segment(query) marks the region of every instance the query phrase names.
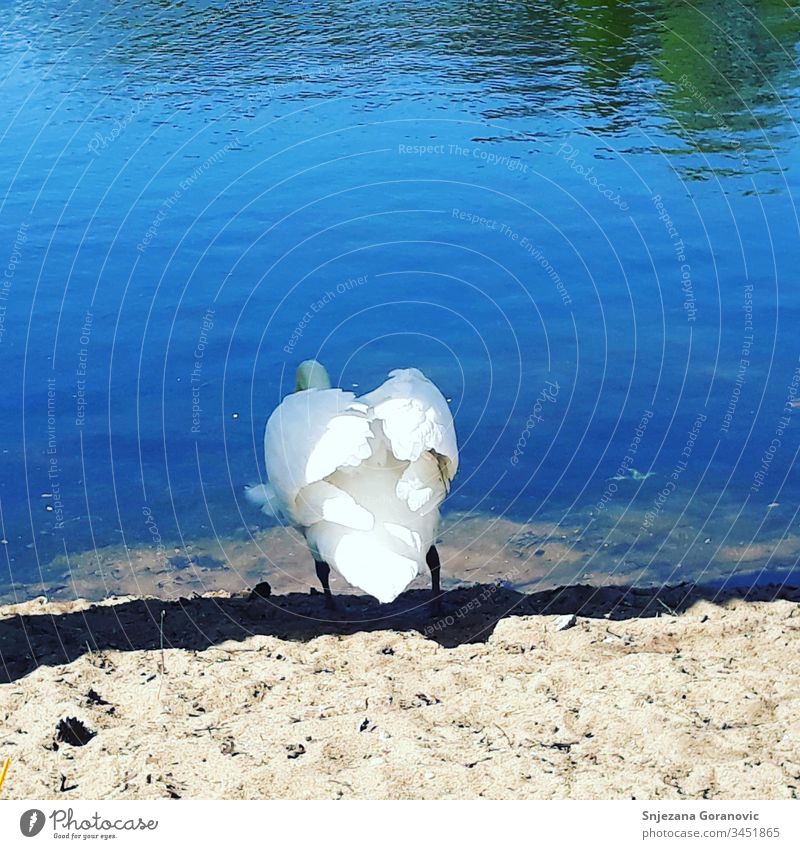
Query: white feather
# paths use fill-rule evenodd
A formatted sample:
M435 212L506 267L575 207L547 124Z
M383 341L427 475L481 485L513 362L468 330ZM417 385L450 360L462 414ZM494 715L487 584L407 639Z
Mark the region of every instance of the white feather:
M295 516L296 499L302 489L312 483L322 480L341 466L357 465L372 453L367 440L372 435L368 418L362 405L353 405L355 395L338 389L311 389L288 395L268 420L265 432L265 458L269 479L281 504L281 509L293 524L303 524Z
M445 457L449 467L447 471L448 482L455 476L458 465L458 451L453 419L446 401L436 386L416 368L392 370L389 379L381 387L362 397L361 401L373 407L375 418L382 421L384 431L396 458L415 461L426 451L433 451Z
M322 521L332 522L354 530L370 531L374 525L374 517L369 511L358 505L350 495L327 481L318 481L300 490L296 504L296 515L301 525L307 527Z
M272 486L268 484L264 484L250 485L245 487L245 496L251 503L258 507L267 515L277 518L281 517L280 503Z

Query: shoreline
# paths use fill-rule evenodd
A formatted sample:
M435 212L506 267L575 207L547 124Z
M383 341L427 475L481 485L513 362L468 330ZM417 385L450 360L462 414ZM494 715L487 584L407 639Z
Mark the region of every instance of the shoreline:
M686 540L697 534L684 528L661 529L633 547L638 517L627 516L626 525L607 514L589 527L577 517L569 521L546 520L522 522L500 516L469 513L449 513L444 516L437 544L442 562L442 579L446 588L474 582L491 583L502 579L521 591L532 592L573 584L660 586L690 580L706 583L745 582L764 584L796 581L796 565L800 556L800 535L796 534L767 542L740 541L723 543L709 535L687 555ZM226 537L195 537L181 545L159 540L158 545L112 545L60 556L44 566L39 582L0 583L0 606L43 595L52 600L66 601L84 598L98 602L113 595L153 596L166 599L219 591L237 594L266 579L277 594L304 592L319 585L307 545L295 529L271 525L265 528L241 528L237 535ZM335 594L349 594L356 592L334 571L330 581ZM408 589L428 588L430 579L425 568ZM673 533L678 551L664 546L664 537Z
M800 668L796 650L800 624L800 589L771 587L720 592L690 584L654 589L579 585L528 595L490 583L449 590L441 617L432 616L426 591L412 591L384 609L363 596L340 596L340 611L329 615L319 594L276 595L266 599L218 592L176 600L117 598L98 603L33 601L0 607L0 709L5 717L0 751L13 759L3 798L21 799L268 798L792 798L800 793ZM59 723L74 716L91 736L83 746L57 736Z

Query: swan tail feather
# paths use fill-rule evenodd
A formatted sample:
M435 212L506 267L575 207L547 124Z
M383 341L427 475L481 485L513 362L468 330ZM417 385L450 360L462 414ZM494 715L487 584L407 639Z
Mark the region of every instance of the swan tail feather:
M282 515L278 495L270 483L249 485L245 487L245 496L250 503L259 508L266 515L276 519L280 519Z

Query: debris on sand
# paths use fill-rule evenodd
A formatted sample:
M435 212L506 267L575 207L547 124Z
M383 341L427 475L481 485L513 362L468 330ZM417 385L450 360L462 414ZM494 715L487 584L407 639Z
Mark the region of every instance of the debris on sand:
M79 719L75 717L67 717L60 720L57 727L55 737L56 743L65 743L72 746L79 747L85 746L92 738L96 736L96 733L90 729Z
M577 624L577 617L573 614L558 616L554 623L554 629L557 631L563 631L573 627Z

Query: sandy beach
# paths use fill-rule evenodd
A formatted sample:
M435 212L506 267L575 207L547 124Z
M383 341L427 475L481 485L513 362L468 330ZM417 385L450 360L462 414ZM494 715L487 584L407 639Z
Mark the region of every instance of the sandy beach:
M290 593L263 598L221 591L172 600L121 597L101 602L36 600L0 608L0 755L13 759L2 795L10 799L297 798L632 798L673 799L796 798L800 787L800 590L775 587L721 593L686 585L658 590L577 586L526 595L486 582L449 591L439 616L428 607L426 591L413 590L385 608L356 594L339 598L339 610L329 614L318 594Z

